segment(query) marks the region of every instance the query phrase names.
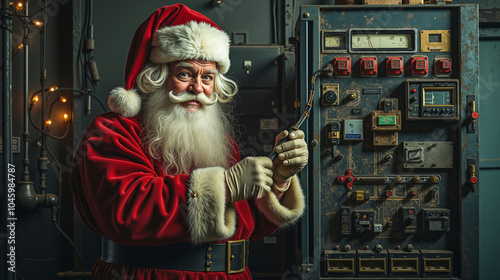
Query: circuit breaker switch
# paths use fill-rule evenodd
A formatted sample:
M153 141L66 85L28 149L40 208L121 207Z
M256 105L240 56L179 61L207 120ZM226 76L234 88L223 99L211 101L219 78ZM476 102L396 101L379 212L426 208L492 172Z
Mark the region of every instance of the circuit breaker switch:
M417 76L421 77L422 76L426 76L428 73L428 60L427 56L415 56L410 59L411 71L411 75L413 76Z
M437 56L434 60L434 75L437 77L450 77L452 72L452 60L450 56Z
M363 77L373 77L377 75L378 70L377 57L364 57L360 58L360 76Z
M387 57L386 60L386 75L389 77L398 77L402 76L404 72L404 68L403 57Z
M340 122L330 122L327 127L327 129L326 142L330 145L336 145L340 143L340 132L341 126ZM331 155L334 156L336 155Z
M337 57L333 59L334 71L334 76L337 77L343 77L345 78L350 76L351 74L351 61L350 57Z

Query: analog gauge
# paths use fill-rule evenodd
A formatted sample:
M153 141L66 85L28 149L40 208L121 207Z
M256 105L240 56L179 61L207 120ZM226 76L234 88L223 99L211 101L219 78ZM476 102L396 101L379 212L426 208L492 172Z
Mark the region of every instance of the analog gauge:
M362 33L357 34L352 34L351 44L351 48L354 49L407 49L411 47L411 34L384 34L374 33L370 34Z
M343 46L344 44L342 35L325 35L325 42L324 44L325 48L329 49L332 48L339 48Z
M345 52L346 50L347 45L346 40L346 31L344 30L332 30L328 31L323 31L322 36L323 41L322 44L322 51L326 53L334 53Z

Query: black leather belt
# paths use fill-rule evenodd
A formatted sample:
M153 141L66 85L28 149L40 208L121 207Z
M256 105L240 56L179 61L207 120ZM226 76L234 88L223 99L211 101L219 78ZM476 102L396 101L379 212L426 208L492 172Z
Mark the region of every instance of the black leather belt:
M227 241L227 243L215 244L205 244L197 245L186 243L180 243L164 246L127 246L118 244L102 236L102 253L101 260L105 262L131 266L189 271L220 272L222 271L230 274L243 272L248 263L249 248L249 244L248 240L241 240Z

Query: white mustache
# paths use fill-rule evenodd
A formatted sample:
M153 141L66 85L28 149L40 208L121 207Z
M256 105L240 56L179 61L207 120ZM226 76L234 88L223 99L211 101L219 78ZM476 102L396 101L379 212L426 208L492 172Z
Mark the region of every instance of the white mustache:
M182 92L176 95L174 95L173 91L169 91L169 99L174 103L180 103L189 101L193 100L198 101L203 104L203 105L208 106L215 104L218 100L218 95L214 93L212 93L211 98L208 98L205 94L201 93L199 94L195 94L185 91Z

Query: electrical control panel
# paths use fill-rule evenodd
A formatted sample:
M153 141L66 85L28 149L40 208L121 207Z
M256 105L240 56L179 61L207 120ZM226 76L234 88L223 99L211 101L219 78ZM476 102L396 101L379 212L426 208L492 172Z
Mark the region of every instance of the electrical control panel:
M308 102L311 90L316 89L309 121L302 126L311 149L309 163L301 173L301 182L308 204L301 226L301 248L297 254L303 279L406 279L410 278L475 279L478 274L478 115L476 103L478 99L478 5L401 5L396 8L384 6L302 6L299 19L298 80L302 107Z

